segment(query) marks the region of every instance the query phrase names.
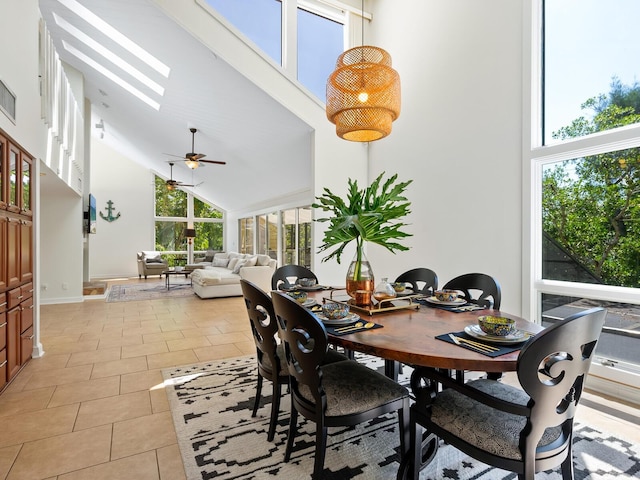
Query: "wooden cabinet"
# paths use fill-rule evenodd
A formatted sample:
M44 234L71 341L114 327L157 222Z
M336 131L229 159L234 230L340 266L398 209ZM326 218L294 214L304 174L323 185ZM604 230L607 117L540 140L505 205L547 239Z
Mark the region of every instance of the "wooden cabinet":
M33 269L34 260L33 243L33 192L31 188L34 168L34 159L4 132L0 130L0 391L12 380L32 355L34 334Z

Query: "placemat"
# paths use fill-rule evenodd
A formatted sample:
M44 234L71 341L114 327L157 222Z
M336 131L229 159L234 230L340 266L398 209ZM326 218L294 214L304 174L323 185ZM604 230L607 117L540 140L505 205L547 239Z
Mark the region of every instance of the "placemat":
M526 342L522 342L514 345L508 345L494 344L480 341L476 338L470 336L463 331L458 332L451 332L454 336L465 338L484 345L498 348L498 350L494 352L485 352L474 349L470 346L464 344L458 345L449 337L449 333L436 336L435 338L455 345L491 357L496 357L516 351L520 350Z
M351 325L343 325L332 327L324 325L326 329L329 334L338 336L342 335L346 335L363 331L367 330L371 330L379 328L383 328L383 325L375 323L374 326L367 328L362 327L357 329L349 330L345 332L336 331L336 329L346 328ZM363 319L357 320L364 324L368 323ZM353 326L358 322L353 322Z
M423 299L419 299L415 302L433 308L441 309L457 313L473 311L486 309L486 307L474 304L469 303L459 306L453 306L437 305L429 302Z

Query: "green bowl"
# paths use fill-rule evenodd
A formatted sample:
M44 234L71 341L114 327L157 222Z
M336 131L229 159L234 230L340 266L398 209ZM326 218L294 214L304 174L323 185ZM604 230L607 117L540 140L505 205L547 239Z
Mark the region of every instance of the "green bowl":
M489 335L503 337L515 332L515 321L512 319L504 317L486 315L478 317L478 325L482 331Z
M294 299L299 303L302 304L307 300L308 296L307 292L301 291L296 291L298 290L294 291L291 291L287 292L287 296L288 295Z
M349 313L350 310L349 305L341 303L333 302L327 302L322 305L322 311L324 316L329 319L334 320L345 318Z

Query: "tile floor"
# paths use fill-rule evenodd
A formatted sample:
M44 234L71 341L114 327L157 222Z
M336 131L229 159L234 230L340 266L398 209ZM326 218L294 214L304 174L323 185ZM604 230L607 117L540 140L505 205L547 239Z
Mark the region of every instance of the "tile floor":
M83 303L41 306L42 343L46 354L41 358L31 360L0 396L0 479L15 480L57 479L61 480L92 479L181 480L185 477L166 395L161 385L161 368L255 353L242 298L201 300L194 296L168 300L110 303L100 300L88 300ZM587 393L579 411L579 420L639 443L640 411L632 406L617 403ZM160 281L149 278L146 282Z

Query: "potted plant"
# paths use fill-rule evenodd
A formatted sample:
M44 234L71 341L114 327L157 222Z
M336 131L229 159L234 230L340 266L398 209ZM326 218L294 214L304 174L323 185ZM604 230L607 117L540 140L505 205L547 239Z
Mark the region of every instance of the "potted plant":
M357 305L368 305L375 287L373 273L363 251L364 242L373 242L386 248L391 252L408 250L408 248L396 241L412 235L400 229L408 224L402 222L402 218L410 213L410 202L402 195L412 180L396 183L397 174L393 175L381 185L384 171L366 189L360 189L356 181L348 179L348 192L346 201L325 188L323 193L312 206L332 215L328 217L315 219L319 222L330 222L324 234L323 243L319 248L320 253L337 246L331 253L322 259L323 262L335 258L339 264L344 249L351 241L356 241L356 252L347 274L346 283L347 291Z

